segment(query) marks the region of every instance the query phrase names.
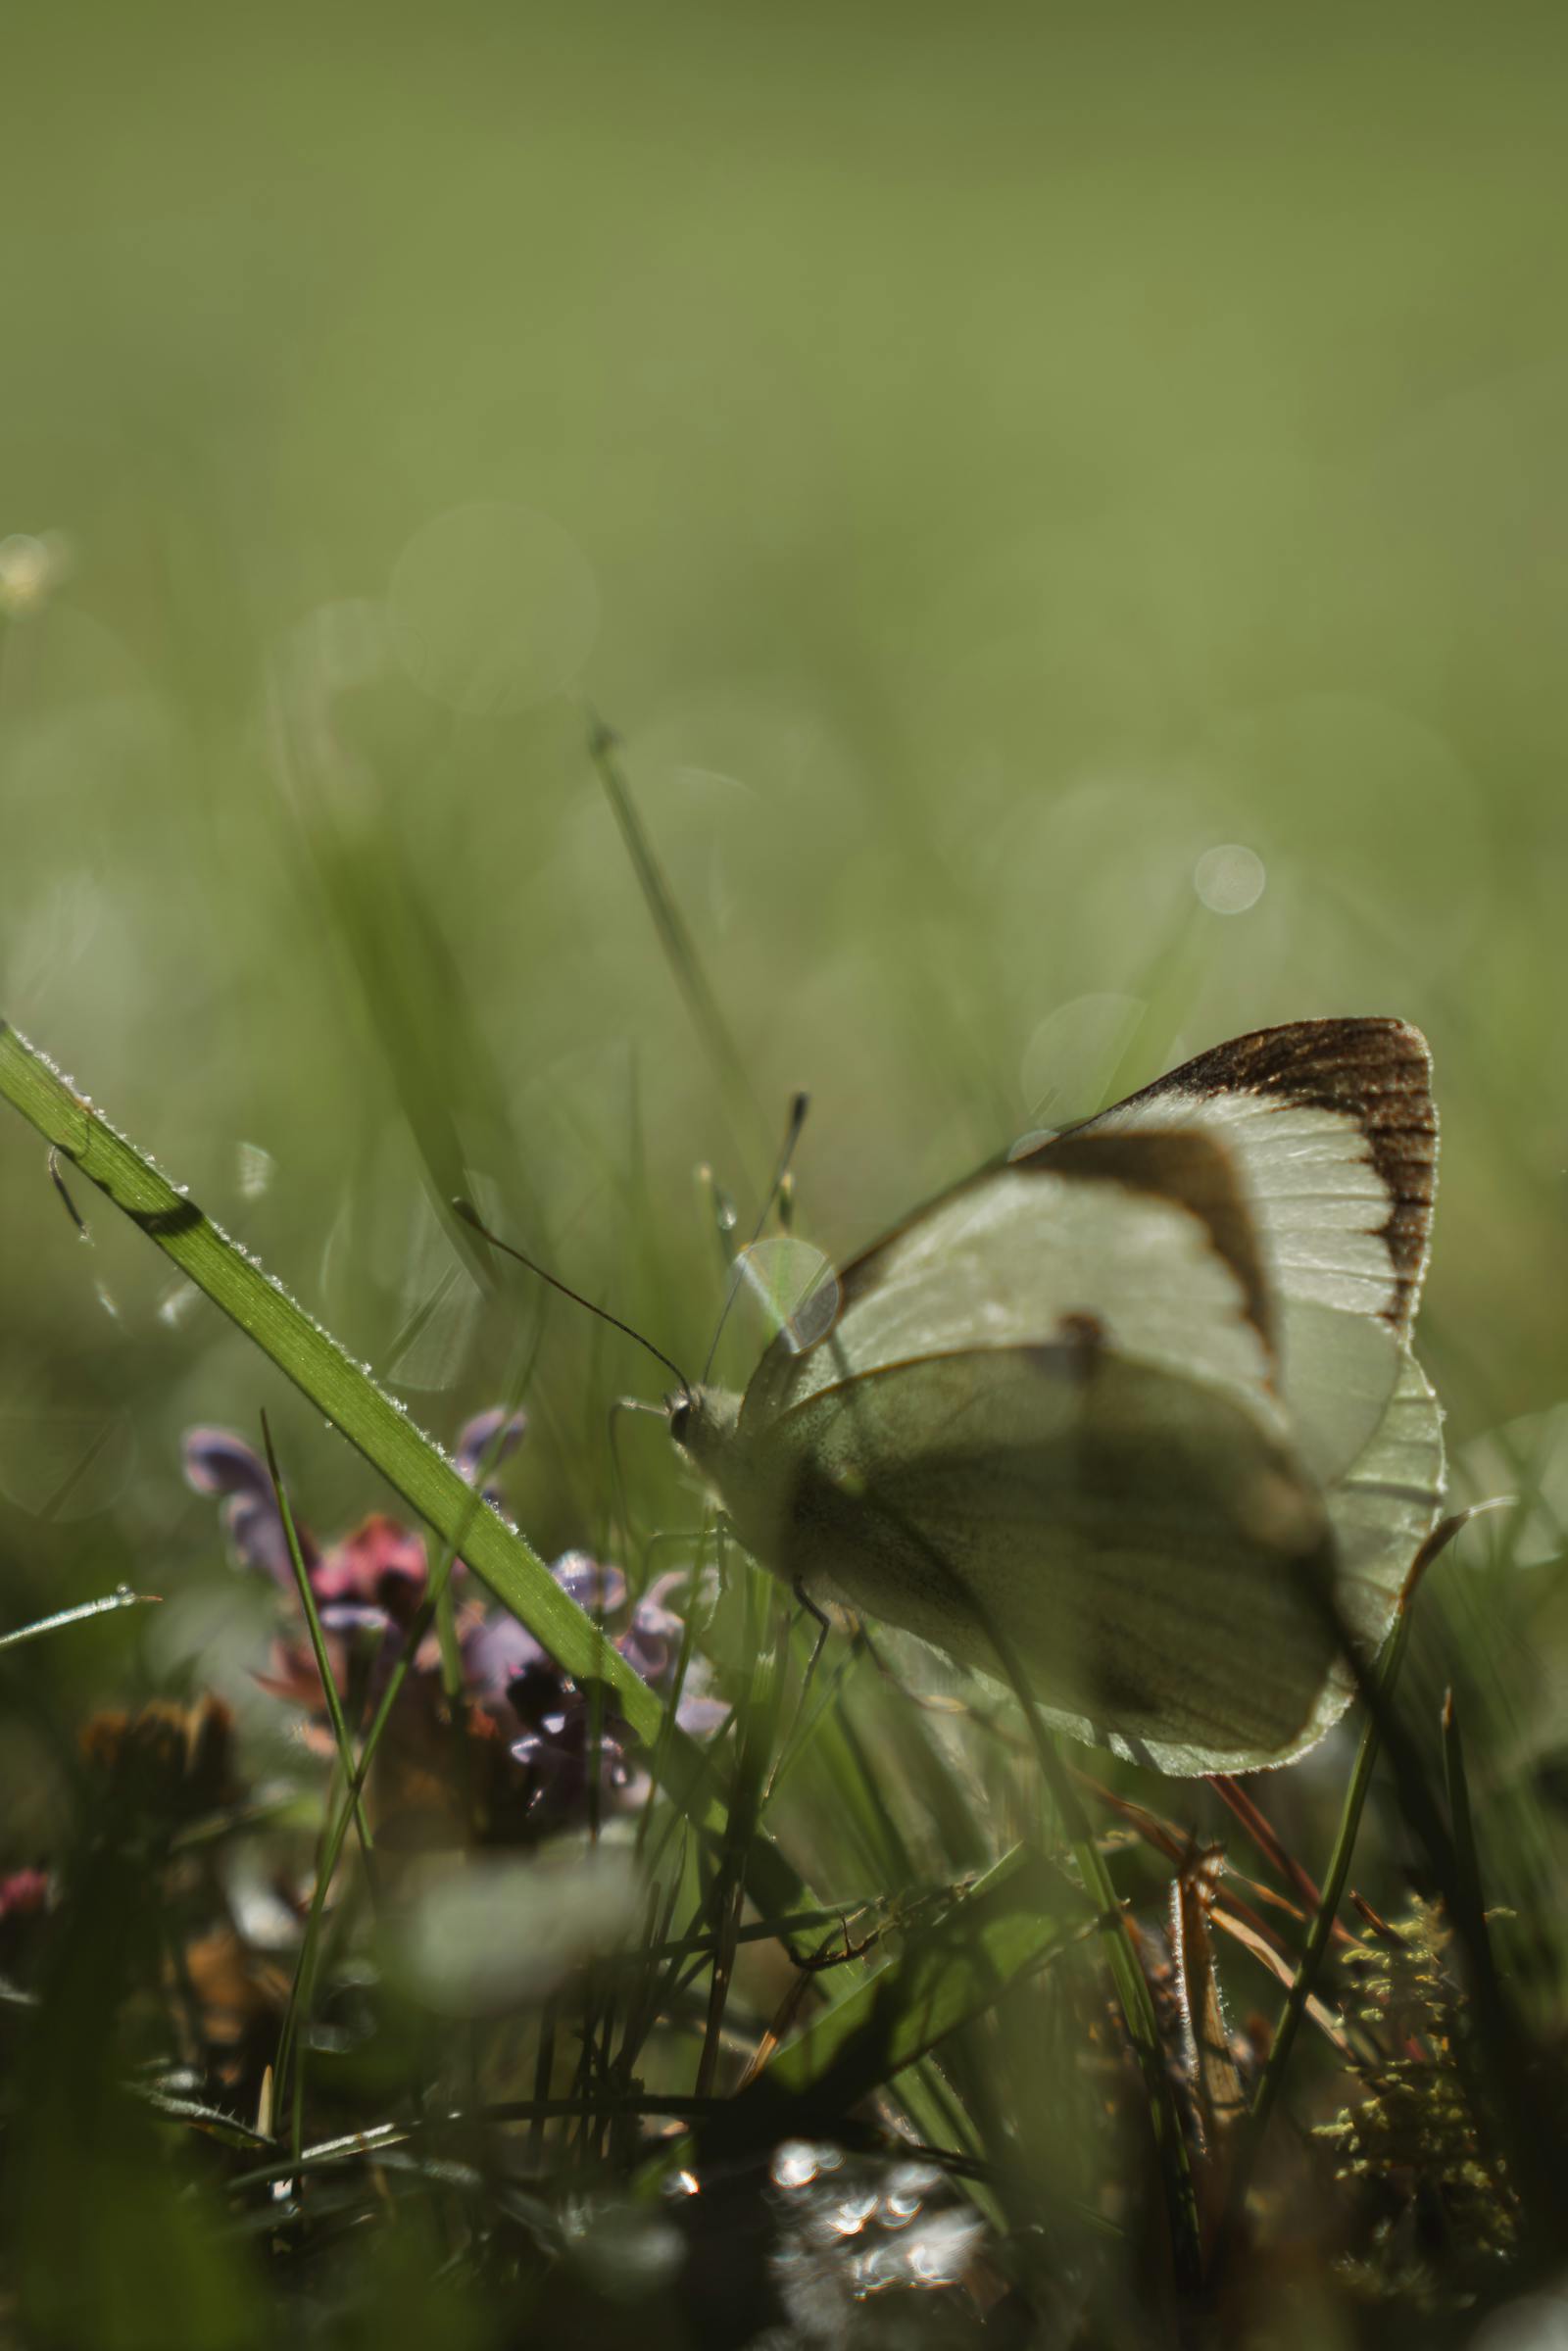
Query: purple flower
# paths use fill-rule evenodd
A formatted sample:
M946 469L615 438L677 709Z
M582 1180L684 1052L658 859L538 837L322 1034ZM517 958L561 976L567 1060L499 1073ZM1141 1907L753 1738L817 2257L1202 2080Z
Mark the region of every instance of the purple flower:
M55 1885L48 1871L38 1868L22 1868L0 1878L0 1965L8 1975L20 1969L25 1972L55 1899Z
M697 1585L689 1568L677 1568L655 1580L632 1612L630 1623L617 1644L629 1664L660 1693L667 1697L673 1688L685 1635L684 1619L668 1606L669 1595L684 1586L689 1587L688 1607L708 1602L707 1579ZM709 1693L707 1663L694 1652L689 1657L675 1711L679 1728L698 1738L716 1730L731 1711L726 1702Z
M310 1579L325 1624L336 1613L343 1622L368 1620L367 1611L407 1626L424 1595L429 1572L424 1539L386 1514L373 1513L312 1568Z
M569 1683L558 1682L552 1691L540 1677L533 1677L514 1687L512 1705L528 1727L511 1746L511 1757L530 1775L529 1807L551 1822L578 1815L587 1805L596 1768L601 1801L612 1809L634 1809L646 1800L652 1783L634 1760L640 1741L621 1714L612 1692L601 1688L597 1723L589 1694Z
M229 1431L200 1426L188 1431L184 1443L185 1481L198 1493L223 1496L221 1516L233 1552L243 1564L261 1569L288 1591L294 1590L294 1576L287 1543L268 1466L250 1445ZM307 1569L314 1567L318 1553L309 1531L296 1517L295 1530Z
M639 1742L608 1688L592 1695L564 1674L534 1636L510 1613L459 1598L455 1620L469 1730L518 1775L504 1814L545 1826L581 1812L596 1777L600 1802L607 1808L631 1808L645 1799L650 1783L636 1758ZM296 1531L321 1623L332 1681L359 1707L374 1707L428 1590L429 1556L423 1536L385 1513L373 1513L324 1550L296 1519ZM562 1590L593 1618L632 1669L667 1698L673 1688L687 1636L671 1598L692 1581L686 1568L660 1577L633 1605L620 1568L568 1549L550 1569ZM185 1442L185 1476L196 1491L222 1496L222 1516L237 1560L267 1573L298 1605L292 1565L268 1468L251 1446L230 1432L200 1427ZM297 1622L275 1641L263 1687L317 1717L312 1740L325 1740L321 1688L313 1651ZM446 1717L438 1641L427 1634L412 1663L395 1717L405 1739L438 1729ZM457 1441L456 1463L469 1482L515 1448L524 1431L523 1416L495 1409L470 1419ZM698 1737L713 1732L729 1715L725 1702L707 1692L705 1664L690 1656L676 1714L681 1728ZM466 1573L459 1560L453 1574L459 1595Z
M307 1526L295 1515L295 1534L325 1624L334 1610L342 1630L368 1621L363 1612L371 1609L401 1625L410 1621L427 1586L428 1558L424 1538L385 1514L375 1512L323 1555ZM288 1592L295 1589L286 1538L268 1467L253 1447L233 1432L200 1426L187 1433L184 1445L185 1477L195 1492L223 1496L222 1519L237 1560L269 1574ZM488 1455L492 1468L515 1449L525 1430L524 1416L493 1408L470 1419L460 1432L455 1457L460 1473L471 1484ZM467 1573L461 1559L454 1564L455 1580ZM487 1486L484 1498L495 1501L497 1491Z
M567 1595L599 1622L615 1614L624 1606L627 1589L624 1576L618 1568L599 1562L582 1550L568 1550L553 1562L551 1572Z
M592 1695L562 1673L530 1633L509 1616L495 1611L470 1628L464 1642L465 1677L473 1692L491 1706L504 1702L524 1729L509 1751L530 1777L529 1807L552 1817L564 1817L587 1800L597 1740L600 1799L612 1808L632 1809L646 1798L650 1782L635 1759L639 1742L610 1690L600 1687L597 1733ZM666 1696L673 1686L684 1640L684 1622L668 1604L672 1593L692 1580L684 1568L660 1578L628 1612L625 1578L617 1568L572 1550L554 1561L551 1571L564 1590L603 1623L625 1662ZM676 1712L679 1726L692 1736L709 1736L729 1717L728 1704L706 1690L706 1665L691 1656ZM618 1613L626 1619L617 1633L612 1621Z
M732 1710L727 1701L690 1687L693 1676L689 1672L687 1686L683 1688L675 1709L677 1726L693 1738L707 1737L717 1731L729 1718Z
M555 1671L540 1643L516 1618L498 1610L472 1622L461 1636L465 1684L475 1697L499 1703L507 1700L512 1685L542 1667Z
M47 1909L52 1899L52 1882L48 1872L39 1868L23 1868L0 1878L0 1922L10 1922L16 1919L35 1917Z
M488 1467L493 1471L515 1450L526 1431L526 1417L521 1411L509 1415L500 1407L494 1407L471 1418L460 1432L454 1458L460 1473L470 1485L475 1483L480 1466L488 1459ZM495 1500L498 1493L488 1483L481 1489L487 1499Z

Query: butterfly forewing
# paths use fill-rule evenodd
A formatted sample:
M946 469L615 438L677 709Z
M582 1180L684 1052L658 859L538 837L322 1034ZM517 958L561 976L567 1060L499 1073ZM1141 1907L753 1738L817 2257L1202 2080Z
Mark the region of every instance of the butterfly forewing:
M1325 1481L1342 1473L1372 1438L1393 1396L1427 1262L1436 1167L1437 1122L1430 1088L1430 1054L1418 1031L1396 1019L1313 1020L1251 1033L1203 1053L1088 1123L1081 1134L1121 1136L1183 1129L1209 1135L1230 1153L1257 1235L1272 1299L1282 1394L1304 1452Z
M743 1417L750 1430L788 1413L825 1391L904 1363L977 1349L1004 1350L1091 1337L1100 1348L1227 1385L1264 1414L1271 1414L1271 1356L1260 1310L1249 1230L1223 1151L1201 1136L1184 1139L1183 1158L1202 1166L1244 1226L1222 1249L1204 1216L1153 1187L1087 1180L1080 1165L1048 1166L1040 1155L999 1166L953 1192L843 1274L838 1320L821 1344L803 1352L773 1348L749 1389ZM1149 1160L1160 1154L1156 1142L1140 1137L1127 1144L1087 1145L1077 1156Z
M1237 1155L1245 1191L1282 1289L1331 1306L1386 1317L1400 1338L1407 1338L1428 1261L1438 1136L1428 1049L1418 1030L1392 1017L1302 1021L1242 1036L1198 1056L1088 1123L1090 1133L1195 1123L1220 1137Z

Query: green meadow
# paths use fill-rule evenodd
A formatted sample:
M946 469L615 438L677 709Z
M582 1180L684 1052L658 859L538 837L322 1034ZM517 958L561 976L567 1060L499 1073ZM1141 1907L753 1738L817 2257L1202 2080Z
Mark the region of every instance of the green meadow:
M546 2345L572 2328L612 2346L1550 2346L1563 2332L1568 2023L1568 317L1560 298L1568 41L1550 10L716 6L113 8L92 0L7 28L0 170L0 2341L42 2351ZM819 1627L727 1534L651 1407L706 1365L738 1388L812 1281L1021 1136L1071 1124L1224 1038L1298 1018L1374 1014L1415 1022L1432 1044L1443 1160L1418 1352L1443 1401L1456 1518L1344 1720L1299 1763L1216 1785L1055 1739L1008 1690L869 1622ZM452 1210L453 1200L628 1331L562 1297Z

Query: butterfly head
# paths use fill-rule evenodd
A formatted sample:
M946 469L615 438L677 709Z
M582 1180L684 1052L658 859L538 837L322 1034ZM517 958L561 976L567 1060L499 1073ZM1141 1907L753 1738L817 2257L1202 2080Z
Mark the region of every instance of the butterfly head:
M663 1400L672 1440L710 1482L716 1482L719 1460L733 1445L742 1400L734 1392L699 1384L673 1393Z
M733 1391L700 1384L671 1395L664 1400L671 1438L718 1505L744 1546L765 1564L769 1564L778 1514L777 1475L767 1456L741 1428L742 1396Z

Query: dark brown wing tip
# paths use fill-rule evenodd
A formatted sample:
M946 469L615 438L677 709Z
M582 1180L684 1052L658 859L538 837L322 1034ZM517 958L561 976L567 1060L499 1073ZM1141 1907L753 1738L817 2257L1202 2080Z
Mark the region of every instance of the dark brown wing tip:
M1201 1053L1130 1098L1142 1102L1168 1092L1251 1091L1354 1118L1390 1195L1391 1207L1384 1229L1393 1259L1397 1293L1388 1317L1403 1337L1413 1318L1428 1259L1438 1149L1438 1120L1431 1091L1432 1058L1426 1039L1414 1025L1392 1015L1307 1019L1245 1034Z

